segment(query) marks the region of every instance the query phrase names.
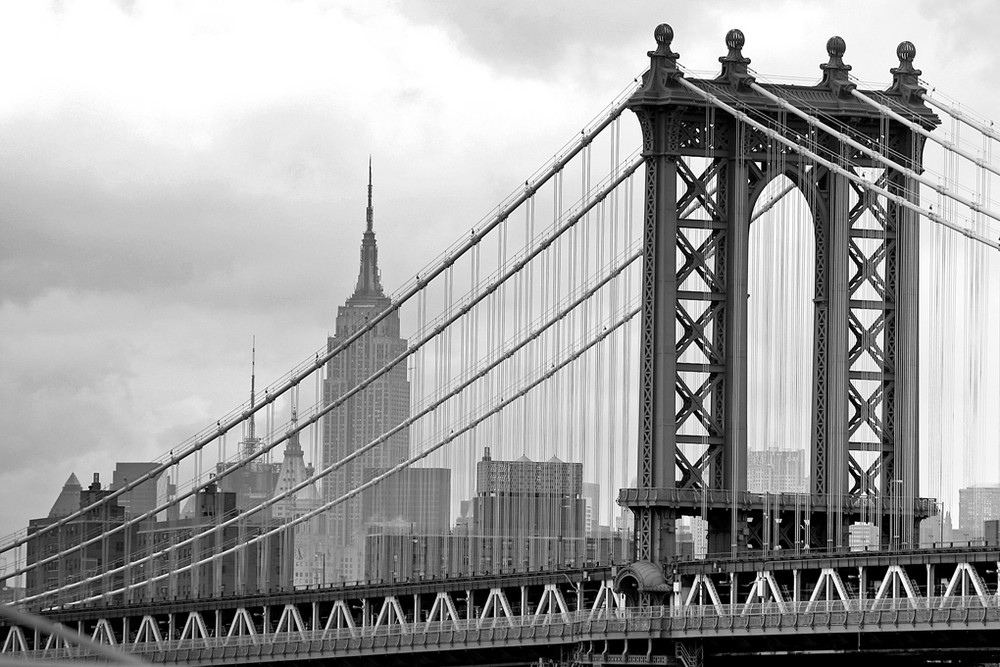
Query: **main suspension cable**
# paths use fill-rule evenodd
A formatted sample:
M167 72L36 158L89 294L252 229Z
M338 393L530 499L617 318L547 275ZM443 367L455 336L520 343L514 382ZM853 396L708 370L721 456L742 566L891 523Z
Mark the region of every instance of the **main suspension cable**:
M681 77L677 78L678 83L715 105L757 129L796 152L812 159L829 170L845 177L863 188L887 198L889 200L952 230L1000 251L1000 242L989 239L973 231L955 224L934 213L867 181L862 178L786 138L780 134L758 122L745 113L724 102L715 95L704 90Z
M600 191L575 214L550 232L549 236L494 280L492 285L478 294L444 321L436 326L431 333L399 355L350 391L291 428L254 454L253 459L263 455L306 428L365 388L440 334L527 265L531 261L549 247L557 238L576 225L586 214L633 174L645 160L640 156L633 156L631 162L604 188ZM353 452L334 465L320 471L300 484L235 517L243 518L264 508L323 478L428 413L445 401L434 402L433 407L413 416L371 443ZM201 487L196 487L170 502L128 522L119 525L79 546L86 546L124 529L128 525L149 518L167 507L195 494ZM129 563L116 570L100 575L106 576L171 551L189 542L185 541L171 546L160 552ZM24 599L28 601L74 588L98 577ZM58 554L27 566L11 574L15 576L59 558ZM601 284L617 275L637 257L632 256ZM201 537L227 525L230 521L197 536ZM493 365L497 365L506 358L498 358ZM552 324L562 318L564 314L552 320Z
M341 496L290 520L286 523L254 537L238 546L140 582L125 585L120 588L74 602L70 605L82 604L153 583L220 559L236 549L259 543L275 533L289 529L322 513L346 501L403 469L425 458L430 454L467 433L570 365L625 324L641 311L641 307L634 307L616 322L608 326L598 335L541 375L506 398L502 398L497 405L459 429L454 430L445 438ZM198 535L202 537L233 522L234 518ZM77 586L85 582L77 582L60 590ZM273 503L269 500L261 504L262 508ZM179 544L191 543L195 538L190 538ZM473 379L481 379L485 374L479 373ZM296 491L305 484L293 487ZM642 253L635 253L637 258Z
M334 348L316 356L314 361L279 385L272 394L269 390L260 404L233 412L217 422L215 429L175 455L172 450L165 461L96 501L53 522L0 547L1 555L72 522L135 489L142 484L155 480L162 473L216 440L221 435L240 425L260 411L268 408L278 398L324 367L329 361L350 347L417 294L502 223L586 147L626 109L628 100L635 89L640 75L610 106L609 111L594 124L582 131L561 155L557 156L525 183L524 189L511 197L488 222L474 230L466 240L440 258L437 264L415 279L411 286L393 300L386 309L375 315L354 333ZM232 468L221 472L217 479L234 472ZM209 480L202 488L213 482Z
M1000 213L989 210L955 192L947 190L931 180L865 146L843 133L831 127L817 118L799 109L782 98L774 94L755 83L750 83L751 88L763 96L806 121L810 125L814 126L867 155L889 169L895 170L918 182L928 186L940 195L952 198L975 212L981 213L1000 222Z

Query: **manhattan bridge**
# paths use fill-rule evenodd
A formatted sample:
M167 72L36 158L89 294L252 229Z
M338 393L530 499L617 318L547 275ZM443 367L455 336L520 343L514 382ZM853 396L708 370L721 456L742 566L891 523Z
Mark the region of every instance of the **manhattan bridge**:
M843 38L829 38L818 84L778 83L752 71L741 31L728 32L719 72L702 76L682 66L670 25L657 26L647 68L592 122L498 207L393 294L378 300L313 356L157 462L153 470L70 514L0 543L11 578L64 569L66 554L94 547L106 556L99 571L80 566L59 584L0 609L0 665L83 658L113 662L407 664L712 665L742 661L878 659L903 664L942 660L975 664L1000 660L1000 544L919 547L919 524L940 517L940 475L943 457L963 455L971 466L995 438L976 426L993 407L975 403L994 314L986 308L1000 248L1000 207L989 188L1000 167L991 154L1000 135L989 123L933 91L914 66L915 45L899 43L887 86L868 87L852 76ZM318 579L295 585L268 559L320 520L346 521L366 494L427 466L451 468L451 510L470 497L483 463L520 457L576 463L608 502L594 505L594 524L605 524L607 549L593 553L564 544L570 537L539 533L535 544L495 539L456 569L441 568L426 538L406 532L387 551L392 574L375 580L331 579L325 558ZM214 511L200 529L126 546L131 529L215 490L224 479L282 452L310 450L316 467L267 496ZM103 513L131 489L165 475L174 487L153 509L29 558L32 541ZM804 489L793 493L750 487L747 462L754 452L775 448L805 451ZM369 212L359 285L380 291L369 184ZM320 444L336 420L356 421L364 441L340 453ZM694 518L706 531L703 553L679 555L679 530ZM409 403L404 416L383 430L357 410L384 411L392 401ZM967 386L959 429L942 427L934 411L956 410L952 387ZM337 364L366 370L334 392L323 380ZM379 348L380 335L402 326L408 339L397 349ZM400 396L379 389L393 375L409 383ZM852 528L869 526L865 548L851 548ZM373 460L365 475L347 473Z

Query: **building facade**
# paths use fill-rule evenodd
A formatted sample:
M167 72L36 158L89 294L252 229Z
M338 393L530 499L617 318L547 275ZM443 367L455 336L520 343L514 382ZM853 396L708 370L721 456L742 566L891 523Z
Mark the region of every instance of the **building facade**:
M941 545L946 545L956 542L956 537L953 528L952 520L950 512L945 512L928 518L921 522L919 530L920 540L919 544L921 548L929 548Z
M1000 485L977 485L959 489L959 528L973 540L982 539L985 535L985 522L989 520L1000 519Z
M381 437L408 417L410 408L410 387L404 363L399 363L325 416L323 427L323 465L328 468ZM400 336L399 312L391 312L372 329L327 363L323 402L329 406L406 351L407 341ZM378 263L378 251L373 225L371 169L369 164L367 224L362 240L359 275L354 292L338 310L335 332L328 340L328 350L338 348L392 304L382 288ZM355 496L337 504L327 512L327 523L332 549L338 556L333 563L327 563L328 582L360 580L364 578L364 543L366 532L362 512L363 498ZM388 469L405 460L409 453L409 431L403 428L353 460L341 466L324 479L323 496L325 502L335 501L363 483L366 469Z
M164 552L152 559L132 566L129 577L135 589L131 599L148 600L186 599L285 590L292 588L294 536L279 533L251 542L278 525L275 521L265 522L255 518L211 530L237 513L237 494L223 491L213 484L196 493L180 518L141 524L132 561L151 553ZM172 549L166 548L182 542L190 542ZM238 545L242 546L220 556L225 551Z
M761 493L806 493L808 482L805 473L805 452L801 450L764 450L764 451L747 451L747 487L750 492Z
M588 538L597 534L600 524L600 504L601 488L600 484L584 482L582 486L582 493L586 508L585 525L585 531Z
M293 541L287 548L293 552L293 571L292 582L294 587L304 587L325 583L325 564L334 559L335 553L331 550L326 530L325 516L320 514L305 518L321 507L323 501L315 483L304 484L314 473L313 467L305 462L298 431L290 434L285 446L284 455L274 493L275 498L300 486L297 490L276 501L272 507L272 517L278 522L300 521L286 531L285 542ZM292 428L296 425L296 416L293 409Z
M491 572L563 567L584 563L587 556L586 529L586 502L583 497L582 464L564 462L555 457L545 462L536 462L524 457L514 461L492 460L488 447L483 458L477 465L477 494L473 500L471 521L468 525L471 549L468 560L475 571Z
M869 522L855 522L849 526L849 547L850 551L861 551L878 550L880 547L880 526Z
M99 475L95 472L92 484L84 490L75 475L71 474L46 517L29 521L26 559L29 566L52 556L59 556L56 560L32 569L26 573L25 592L29 597L75 584L80 585L47 600L45 604L58 604L60 599L77 600L99 595L106 591L123 588L125 582L124 573L105 574L110 570L125 564L128 552L135 542L137 527L121 528L126 519L126 511L116 500L108 503L48 532L40 532L46 527L108 496L112 491L102 490ZM84 543L102 535L106 537L84 547ZM113 535L107 535L114 528L120 528Z
M219 491L235 494L237 508L256 507L274 495L282 464L269 462L270 454L253 458L262 445L262 439L256 437L253 418L247 422L247 434L240 443L239 456L238 461L222 462L216 463ZM267 508L255 514L255 520L265 522L271 519L271 508Z
M117 501L125 510L128 518L137 518L156 508L158 475L119 497ZM155 462L118 462L114 471L110 491L116 491L146 475L159 465Z
M417 534L446 534L450 526L451 469L445 468L425 468L409 467L396 472L372 487L371 493L362 494L362 516L365 524L393 524L407 526L410 532ZM367 469L364 476L366 482L384 473L383 469Z

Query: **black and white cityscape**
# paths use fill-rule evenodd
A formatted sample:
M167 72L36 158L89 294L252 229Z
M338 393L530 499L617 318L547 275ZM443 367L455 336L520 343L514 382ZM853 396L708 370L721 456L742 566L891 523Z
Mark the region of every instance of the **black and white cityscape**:
M686 5L571 3L398 2L97 0L0 5L0 423L0 665L75 660L211 665L236 663L555 666L886 663L987 665L1000 662L1000 203L996 86L990 85L991 6L885 2Z

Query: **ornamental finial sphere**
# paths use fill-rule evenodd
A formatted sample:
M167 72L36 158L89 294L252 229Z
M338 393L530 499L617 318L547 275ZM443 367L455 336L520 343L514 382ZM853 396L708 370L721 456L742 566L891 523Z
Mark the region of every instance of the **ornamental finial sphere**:
M826 45L828 55L832 58L838 58L843 56L846 51L846 42L841 36L834 36L829 39Z
M901 62L911 62L915 59L916 51L914 44L908 41L903 41L898 46L896 52L898 57Z
M745 43L745 37L742 31L734 28L729 31L726 36L726 46L731 49L741 50Z
M665 44L670 45L674 35L672 27L669 24L663 23L657 26L654 31L654 37L658 45L659 44Z

